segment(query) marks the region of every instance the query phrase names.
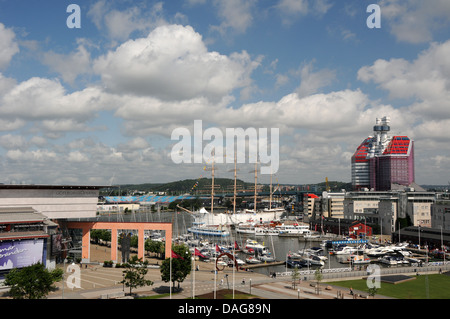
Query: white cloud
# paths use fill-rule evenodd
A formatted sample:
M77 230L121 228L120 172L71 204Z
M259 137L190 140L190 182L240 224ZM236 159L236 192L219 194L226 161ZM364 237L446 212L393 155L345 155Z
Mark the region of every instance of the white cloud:
M373 65L361 68L358 72L358 79L367 83L373 82L384 90L388 91L391 98L398 99L415 99L411 105L410 111L415 114L420 115L424 118L450 118L450 40L443 43L432 43L429 48L418 55L417 59L411 62L404 59L392 59L388 61L381 59L375 61Z
M252 25L253 20L253 16L252 12L255 8L256 0L229 0L225 1L219 0L215 0L214 3L218 9L218 15L222 23L218 26L214 26L213 29L219 31L223 35L225 35L231 30L237 33L245 33L248 28Z
M189 26L185 27L178 25L165 25L157 28L150 33L147 38L126 41L115 50L97 59L94 63L94 69L101 77L103 82L111 92L124 94L129 93L144 96L151 96L164 100L187 100L202 96L215 100L220 99L235 89L244 87L251 82L249 78L251 72L256 66L247 52L235 53L226 56L216 52L209 52L203 42L202 37Z
M285 24L290 24L294 21L308 14L311 14L320 16L327 13L329 9L333 6L328 0L279 0L275 7L282 16L282 22Z
M433 34L443 28L447 28L450 24L450 2L446 0L429 0L425 1L421 0L382 0L379 4L382 9L382 19L388 22L394 36L400 41L414 44L427 42L433 40Z
M68 54L61 54L51 51L44 53L42 61L45 65L49 66L51 70L61 74L63 80L67 83L73 85L76 78L81 74L90 73L91 68L90 61L90 54L83 45L79 45L75 52Z
M0 44L1 42L0 51L0 69L6 68L9 64L12 58L15 54L19 52L19 47L15 39L15 34L12 30L5 27L4 24L0 23Z
M310 62L302 67L299 71L301 78L301 83L296 92L301 96L305 96L316 93L320 89L329 85L336 79L336 71L327 69L322 69L316 72L313 72L313 62Z
M108 37L114 41L124 41L130 38L130 36L133 32L137 32L141 35L147 33L156 26L162 25L167 23L163 16L163 2L158 2L154 4L149 8L144 4L141 3L135 6L131 6L124 10L111 9L110 5L107 1L101 0L92 5L86 15L92 20L99 30L105 30Z

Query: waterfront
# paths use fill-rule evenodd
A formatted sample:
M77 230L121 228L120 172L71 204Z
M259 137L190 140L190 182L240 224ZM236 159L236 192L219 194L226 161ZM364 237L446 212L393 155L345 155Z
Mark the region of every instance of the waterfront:
M237 233L231 228L230 236L223 238L211 237L203 236L202 239L206 240L212 245L227 246L236 242L241 247L245 247L245 243L247 239L254 239L268 248L277 261L282 262L282 264L273 265L266 263L257 267L251 266L250 271L269 276L274 273L290 273L292 269L284 263L287 259L288 254L296 253L314 247L319 247L323 240L327 240L331 237L319 238L309 240L296 236L257 236ZM125 214L105 214L97 217L96 221L143 222L171 222L173 225L173 238L180 238L187 233L187 229L193 224L193 216L186 212L181 211L161 212L153 212L142 210L140 212ZM324 255L328 257L322 268L324 272L329 271L334 271L343 272L350 268L350 264L341 262L347 259L349 255L338 256L330 254L327 247L322 247L324 250ZM304 267L299 270L303 273L307 270L316 270L317 266ZM352 268L355 270L362 270L366 269L367 265L357 265ZM382 268L393 267L404 267L407 265L390 266L378 263ZM245 260L246 255L239 252L238 257Z

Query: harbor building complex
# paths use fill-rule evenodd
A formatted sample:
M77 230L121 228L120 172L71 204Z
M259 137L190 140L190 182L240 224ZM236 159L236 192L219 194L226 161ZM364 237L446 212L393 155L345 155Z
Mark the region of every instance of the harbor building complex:
M366 138L360 145L352 157L351 163L352 185L354 190L363 190L367 189L377 191L387 191L396 187L396 185L411 186L414 182L414 142L408 136L389 136L390 126L390 117L384 117L380 119L376 118L376 123L373 129L374 135Z

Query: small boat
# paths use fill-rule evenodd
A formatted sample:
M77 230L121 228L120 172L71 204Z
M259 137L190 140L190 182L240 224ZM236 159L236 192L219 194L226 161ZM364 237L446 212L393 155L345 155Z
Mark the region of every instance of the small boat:
M250 256L246 258L246 263L251 264L258 264L263 262L259 259L255 257L251 256Z
M398 260L394 256L386 255L384 256L379 258L378 261L384 264L391 265L396 265L398 264Z
M302 257L302 261L303 261L310 265L315 266L324 266L325 262L318 257L318 256L311 254L310 255L304 256Z
M270 252L267 247L261 244L256 241L251 239L247 239L245 248L248 249L252 249L256 252L261 255L270 253Z
M356 248L349 246L345 246L339 249L334 251L335 256L336 255L340 255L351 254L355 252L356 250Z
M296 260L288 259L286 262L288 267L293 268L302 268L302 265L300 261Z
M259 256L259 259L263 262L273 262L277 260L270 254L266 254L268 255L263 255Z
M352 256L348 257L348 262L349 262L355 265L363 264L367 264L371 262L370 258L364 257L364 255L350 255Z
M385 255L393 252L393 250L388 247L379 247L377 248L368 250L367 252L366 250L366 254L371 257L378 257L383 256Z

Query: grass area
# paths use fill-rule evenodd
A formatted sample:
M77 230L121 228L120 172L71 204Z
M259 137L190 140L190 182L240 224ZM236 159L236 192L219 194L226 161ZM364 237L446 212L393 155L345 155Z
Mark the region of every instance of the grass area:
M416 279L396 284L381 282L381 288L377 290L377 294L400 299L450 299L450 276L442 274L432 274L430 275L422 275L415 277ZM333 282L328 283L337 286L348 288L352 287L354 291L355 289L367 293L368 291L366 280L363 279L357 280Z

